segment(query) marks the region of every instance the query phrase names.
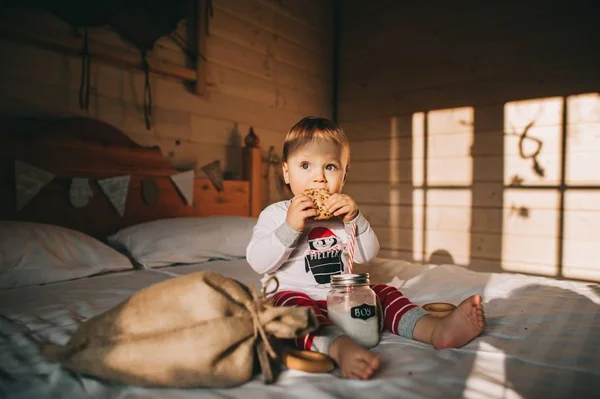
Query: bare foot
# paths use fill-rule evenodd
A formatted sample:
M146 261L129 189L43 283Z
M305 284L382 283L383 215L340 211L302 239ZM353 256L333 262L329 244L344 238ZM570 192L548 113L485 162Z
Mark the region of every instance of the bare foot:
M458 348L463 346L479 335L485 326L485 317L482 305L482 299L480 295L473 295L465 300L455 309L445 317L439 320L434 329L431 338L432 345L437 349Z
M365 380L370 378L379 367L381 363L379 356L360 346L347 336L341 336L332 342L329 351L330 357L338 364L343 378Z

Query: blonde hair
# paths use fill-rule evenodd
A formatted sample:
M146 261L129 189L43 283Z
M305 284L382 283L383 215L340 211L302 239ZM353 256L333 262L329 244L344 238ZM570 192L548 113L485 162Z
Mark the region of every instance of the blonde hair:
M323 141L333 143L338 145L343 149L346 156L347 165L350 159L350 146L347 138L341 127L337 124L328 119L319 117L305 117L293 126L286 135L283 148L282 161L287 162L288 158L296 151L303 146L314 141Z

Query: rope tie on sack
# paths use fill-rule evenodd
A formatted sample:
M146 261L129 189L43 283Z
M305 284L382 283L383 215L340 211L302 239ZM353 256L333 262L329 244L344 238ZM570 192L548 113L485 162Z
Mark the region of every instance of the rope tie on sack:
M272 359L277 357L276 353L271 345L263 326L259 320L258 309L263 307L264 304L268 295L275 293L279 287L278 279L274 276L271 276L264 284L259 296L253 289L252 293L254 298L254 304L248 308L252 316L254 335L255 340L259 335L264 343L266 351ZM266 291L271 284L271 282L275 282L275 287L271 290Z

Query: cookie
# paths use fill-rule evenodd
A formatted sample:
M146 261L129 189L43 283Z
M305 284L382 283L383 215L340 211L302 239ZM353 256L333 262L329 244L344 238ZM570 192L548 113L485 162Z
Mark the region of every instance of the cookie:
M306 189L304 192L305 195L312 199L319 213L314 219L317 220L325 220L329 219L333 217L325 208L325 203L330 196L330 193L325 189Z
M434 302L432 303L425 304L422 308L433 316L438 318L442 318L446 316L453 310L457 307L451 303L441 302Z
M282 362L287 368L299 370L310 373L329 373L335 369L335 365L332 359L328 356L318 352L294 349L286 346L281 353L281 358Z

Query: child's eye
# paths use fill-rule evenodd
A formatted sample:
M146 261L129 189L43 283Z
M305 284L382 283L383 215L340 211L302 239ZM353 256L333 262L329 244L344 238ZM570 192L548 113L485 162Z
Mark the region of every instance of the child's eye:
M302 169L308 169L309 166L308 163L302 163L301 166Z
M337 168L337 166L332 164L328 164L326 167L326 170L333 171L331 170L336 170Z

